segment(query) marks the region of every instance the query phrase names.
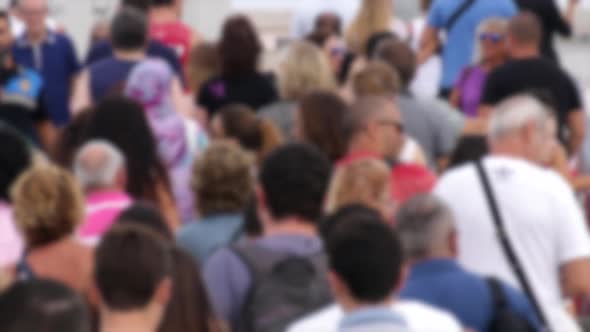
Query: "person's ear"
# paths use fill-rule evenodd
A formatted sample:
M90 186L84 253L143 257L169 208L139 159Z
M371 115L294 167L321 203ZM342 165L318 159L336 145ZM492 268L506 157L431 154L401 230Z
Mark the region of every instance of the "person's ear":
M90 287L88 294L88 301L93 307L97 307L102 306L104 302L101 295L97 285L96 286L96 282L93 281Z
M155 292L154 297L155 302L163 306L165 306L169 303L172 296L172 287L173 287L171 278L169 277L165 277L159 284Z
M395 288L395 292L396 294L404 287L409 275L409 264L405 263L403 263L401 267L399 280Z
M337 274L337 273L330 269L327 273L327 280L334 297L340 297L348 292L347 286Z

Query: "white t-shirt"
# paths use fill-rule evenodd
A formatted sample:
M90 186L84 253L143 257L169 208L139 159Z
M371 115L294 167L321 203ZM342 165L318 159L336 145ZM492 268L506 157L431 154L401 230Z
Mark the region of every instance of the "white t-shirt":
M13 15L10 16L10 21L11 29L13 36L16 38L20 37L25 31L26 29L25 23L21 20ZM53 19L48 17L46 20L46 25L48 29L53 30L57 30L58 26L57 22Z
M291 37L297 39L302 39L312 32L317 17L324 12L333 12L339 15L341 19L343 30L354 19L360 6L360 0L301 0L294 12L291 27Z
M414 96L424 99L435 99L438 95L440 83L442 76L442 61L439 55L433 55L424 63L418 66L416 72L415 76L410 86L410 90ZM421 37L426 26L426 20L423 16L415 19L411 23L411 33L410 44L414 51L417 53L420 47Z
M560 332L579 331L572 319L565 311L561 294L559 268L564 264L577 259L590 257L590 239L583 215L577 203L573 192L566 182L555 172L536 166L526 161L507 157L493 156L485 159L484 163L504 223L511 243L531 285L543 308L545 315L555 330ZM447 173L441 178L435 190L436 194L448 204L455 216L457 229L459 236L459 260L467 269L486 276L495 276L518 288L521 287L508 262L497 238L494 224L475 165L467 165Z
M462 327L455 317L448 313L417 301L411 301L401 300L393 305L392 309L405 319L408 329L414 332L459 332L463 331ZM334 304L297 321L288 328L286 332L337 332L339 324L344 317L344 313L338 305Z

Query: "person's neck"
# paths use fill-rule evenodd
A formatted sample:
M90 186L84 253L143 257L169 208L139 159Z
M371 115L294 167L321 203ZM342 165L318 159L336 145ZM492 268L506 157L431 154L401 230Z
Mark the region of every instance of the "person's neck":
M431 254L423 257L415 258L411 259L408 263L408 266L413 266L418 264L425 263L432 261L438 261L449 260L453 261L456 260L456 256L450 252L447 253L433 254Z
M540 55L539 49L536 47L531 46L529 47L523 47L515 48L511 50L510 55L512 59L520 60L534 58L538 58Z
M358 140L353 140L349 147L348 152L350 154L367 152L369 153L382 154L376 146L375 144L370 144L372 143L367 140L363 139L356 139Z
M284 235L292 235L313 236L317 236L317 227L313 223L306 220L302 218L296 217L288 217L272 222L265 230L265 235L269 236Z
M502 57L498 57L498 58L489 59L483 62L482 66L486 72L490 72L493 70L506 62L506 58Z
M140 61L144 59L145 59L146 55L144 50L143 49L137 50L119 50L115 49L114 52L114 57L120 60L127 61Z
M103 311L101 321L101 332L153 332L157 330L159 323L159 319L155 319L154 315L147 311L136 311L120 313L115 312Z
M178 11L172 6L160 6L154 8L150 10L150 21L154 23L161 23L174 22L178 20Z
M47 30L43 30L38 32L34 31L27 31L26 36L27 36L27 40L32 44L41 44L47 37Z
M519 142L510 141L506 142L506 141L500 144L494 144L491 148L491 155L496 156L502 157L506 157L518 159L531 160L528 158L524 148Z
M382 301L373 303L361 302L355 300L345 301L342 302L341 305L344 311L349 314L354 312L363 310L368 309L373 309L377 308L390 309L394 302L393 296L392 296Z

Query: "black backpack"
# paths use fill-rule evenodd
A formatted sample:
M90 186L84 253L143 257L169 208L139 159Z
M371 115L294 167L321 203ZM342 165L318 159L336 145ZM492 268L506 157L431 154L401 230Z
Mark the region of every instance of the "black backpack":
M326 277L327 269L327 259L324 252L320 252L311 256L299 256L287 253L280 253L266 249L251 243L240 243L231 248L249 269L252 280L252 285L242 308L238 332L284 332L291 323L304 316L331 303L332 297Z
M494 312L493 317L494 317L487 331L492 332L535 332L536 330L525 318L515 312L511 309L500 282L494 278L488 278L487 281L492 297L493 307Z

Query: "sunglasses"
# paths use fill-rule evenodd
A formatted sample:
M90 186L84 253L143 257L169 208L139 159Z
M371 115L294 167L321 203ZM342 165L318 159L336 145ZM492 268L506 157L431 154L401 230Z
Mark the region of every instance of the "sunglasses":
M500 34L494 33L483 33L479 35L479 40L483 42L484 41L490 41L494 43L498 43L504 40L504 36Z
M398 132L403 133L405 129L403 125L400 122L387 120L382 120L378 121L378 124L385 126L389 126L395 128Z

